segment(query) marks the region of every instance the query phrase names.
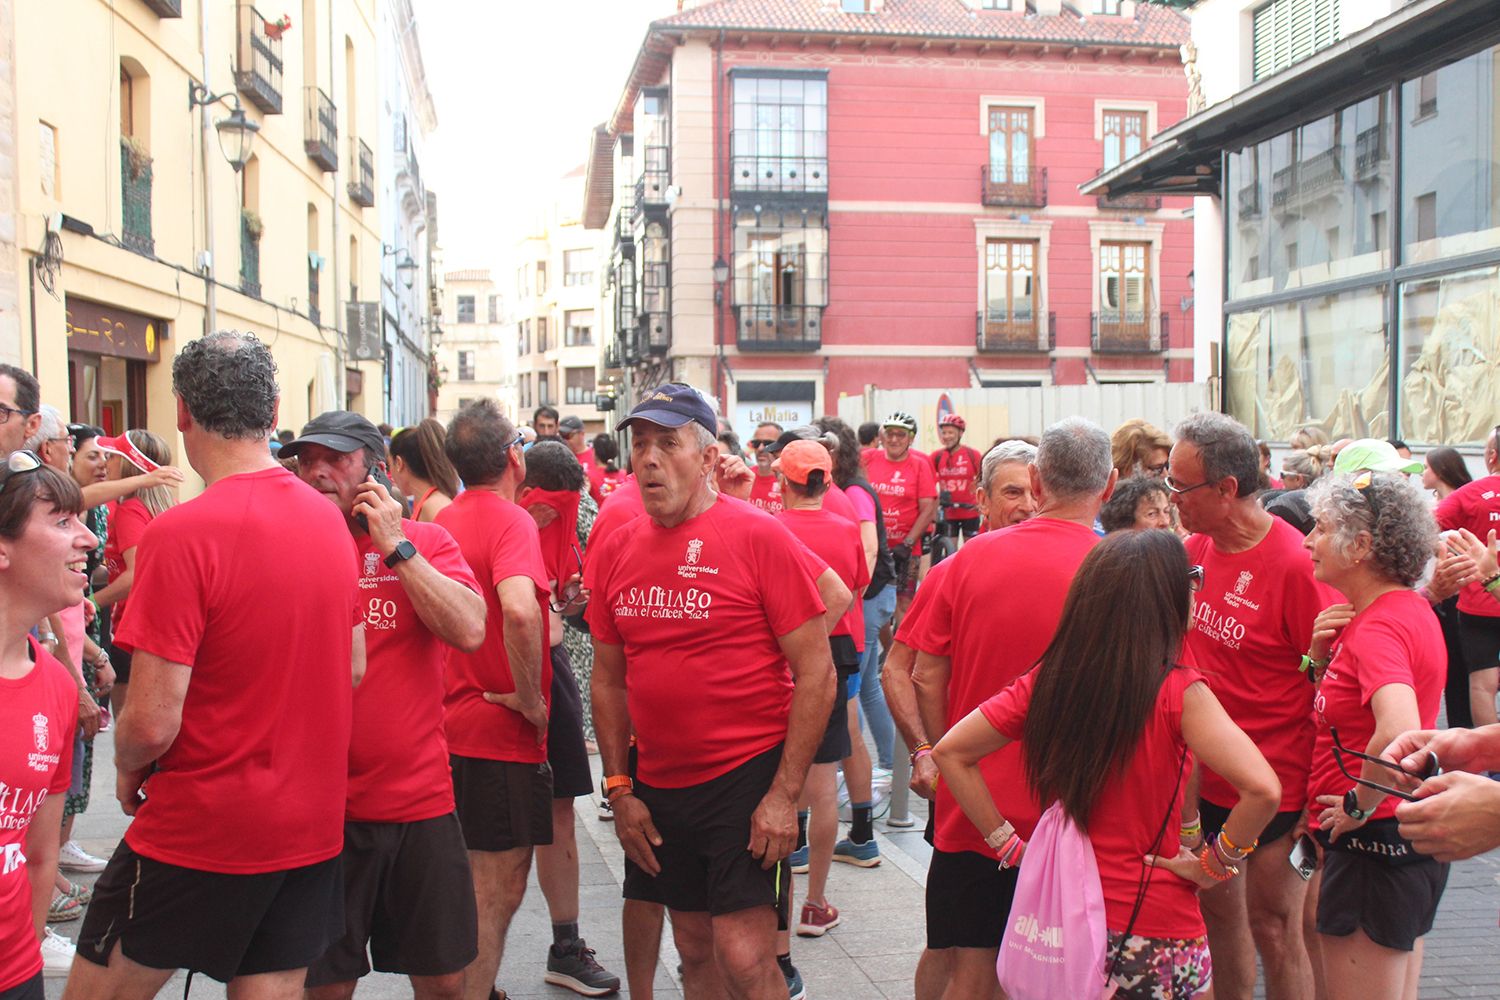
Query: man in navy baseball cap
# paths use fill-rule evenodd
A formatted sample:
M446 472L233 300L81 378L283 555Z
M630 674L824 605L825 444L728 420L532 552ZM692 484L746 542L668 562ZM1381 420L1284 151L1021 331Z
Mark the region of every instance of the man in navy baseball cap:
M639 420L670 428L680 427L695 421L706 429L711 436L716 436L718 423L714 409L697 389L685 383L665 383L646 394L619 426L628 427Z

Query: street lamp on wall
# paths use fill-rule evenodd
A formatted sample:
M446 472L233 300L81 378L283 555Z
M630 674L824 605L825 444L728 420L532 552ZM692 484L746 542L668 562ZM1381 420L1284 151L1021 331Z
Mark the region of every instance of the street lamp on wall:
M419 269L419 265L411 256L408 250L382 245L383 257L387 257L400 253L401 257L396 264L396 270L405 288L410 289L414 286L416 273Z
M190 80L190 109L222 102L231 109L229 117L217 120L214 125L217 132L221 151L227 161L237 173L242 170L250 158L254 140L260 126L247 118L237 96L233 93L213 94L205 86Z
M712 267L713 278L715 285L715 305L722 305L724 287L729 277L730 267L721 256L716 258Z

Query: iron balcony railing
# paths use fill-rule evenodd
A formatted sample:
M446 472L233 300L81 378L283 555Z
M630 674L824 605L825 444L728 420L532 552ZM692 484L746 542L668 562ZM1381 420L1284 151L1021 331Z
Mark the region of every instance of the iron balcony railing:
M1258 217L1262 211L1262 201L1260 184L1255 181L1240 188L1237 195L1239 217L1243 219Z
M1004 319L987 317L985 311L979 311L976 318L976 349L982 353L1045 353L1056 349L1056 313L1047 313L1045 336L1038 330L1035 314Z
M1096 198L1097 209L1105 210L1154 211L1159 210L1162 206L1162 197L1158 195L1137 193L1115 196L1101 195Z
M1332 190L1342 188L1344 178L1343 145L1336 145L1327 150L1312 155L1274 172L1272 180L1272 208L1276 211L1286 211L1301 203L1313 200Z
M154 256L154 243L152 227L152 167L149 160L143 162L133 156L129 143L121 142L122 207L122 241L127 248L148 256Z
M269 114L280 114L283 109L282 85L283 78L282 40L278 32L274 35L263 15L250 3L243 0L238 4L238 33L235 75L236 87L253 104L263 112Z
M259 298L261 294L259 240L252 231L249 222L242 217L240 231L240 247L241 257L240 286L243 293L249 296Z
M366 208L374 206L374 167L373 152L367 144L351 135L350 143L351 149L351 161L357 164L357 173L348 183L348 192L351 200Z
M1009 166L997 164L981 165L982 205L998 207L1046 207L1048 197L1046 168Z
M730 177L733 190L810 193L826 193L828 189L828 160L826 155L765 154L759 151L762 138L769 144L779 142L781 133L775 131L765 132L758 130L733 130L730 135L731 151Z
M665 209L667 202L667 194L670 183L669 148L663 145L645 146L641 160L644 169L635 182L632 209L632 220L638 219L644 211Z
M331 99L317 86L307 86L305 94L305 120L304 143L306 154L326 172L335 173L338 168L336 109Z
M1124 310L1091 313L1091 348L1097 354L1159 353L1169 346L1170 318L1168 313L1153 314L1140 310Z
M821 346L821 315L823 307L814 305L768 305L746 304L734 306L737 328L737 343L740 350L760 352L771 351L801 352L819 350Z
M1370 177L1378 172L1381 163L1389 159L1388 127L1384 125L1376 125L1361 131L1356 138L1356 176L1362 179Z

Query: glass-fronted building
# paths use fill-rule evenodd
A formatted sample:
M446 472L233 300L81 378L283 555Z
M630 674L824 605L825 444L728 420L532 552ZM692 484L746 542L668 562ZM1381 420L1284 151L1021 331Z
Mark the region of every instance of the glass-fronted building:
M1352 37L1161 134L1146 152L1086 186L1085 191L1217 194L1223 223L1223 327L1218 349L1223 407L1261 438L1283 442L1301 425L1321 424L1332 437L1400 437L1415 445L1480 443L1500 420L1500 27L1491 5L1460 0L1416 2Z

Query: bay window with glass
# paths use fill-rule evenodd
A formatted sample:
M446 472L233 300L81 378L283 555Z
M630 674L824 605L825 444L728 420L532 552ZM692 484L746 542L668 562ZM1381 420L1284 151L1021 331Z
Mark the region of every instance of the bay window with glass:
M828 108L826 71L758 70L736 69L731 72L733 109L730 142L730 177L733 190L827 194L828 182L827 116Z
M734 233L733 300L737 323L737 339L740 350L817 350L821 344L821 318L827 302L827 230L824 215L814 212L745 209L736 213Z

